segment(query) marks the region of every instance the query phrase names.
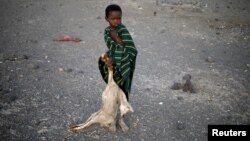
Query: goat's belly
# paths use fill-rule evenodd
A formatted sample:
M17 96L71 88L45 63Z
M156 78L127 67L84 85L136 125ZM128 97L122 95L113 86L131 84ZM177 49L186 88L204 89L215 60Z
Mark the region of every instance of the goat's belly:
M117 111L119 103L118 91L119 89L113 85L110 86L110 84L103 93L102 96L102 106L103 110L109 113L115 113Z

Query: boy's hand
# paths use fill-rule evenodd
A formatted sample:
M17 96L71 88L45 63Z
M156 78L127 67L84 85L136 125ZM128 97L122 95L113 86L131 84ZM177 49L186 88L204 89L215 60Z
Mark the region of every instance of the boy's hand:
M107 53L103 53L101 56L101 60L110 68L113 69L113 63L112 58L109 57Z
M117 34L115 30L111 30L111 38L116 42L119 44L123 45L124 43L122 40Z

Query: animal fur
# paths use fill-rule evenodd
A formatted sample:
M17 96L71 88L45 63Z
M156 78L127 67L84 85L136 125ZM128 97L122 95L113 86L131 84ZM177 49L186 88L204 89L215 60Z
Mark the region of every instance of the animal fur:
M105 63L108 67L109 76L108 80L108 84L102 95L102 104L101 109L91 115L87 120L87 121L82 124L81 124L74 126L68 128L68 131L72 132L76 132L78 130L86 128L90 126L95 123L99 123L102 127L106 127L110 130L114 132L116 131L116 119L118 108L120 109L120 116L118 124L119 124L121 128L124 132L128 130L129 129L127 125L125 124L124 119L124 115L129 112L134 112L134 111L132 107L128 102L124 93L120 88L115 82L113 79L113 71L112 60L106 55L108 54L102 54L101 58Z

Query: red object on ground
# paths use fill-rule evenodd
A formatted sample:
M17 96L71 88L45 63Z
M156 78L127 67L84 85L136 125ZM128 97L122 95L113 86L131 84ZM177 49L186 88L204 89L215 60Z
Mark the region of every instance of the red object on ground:
M65 42L71 41L75 42L79 42L82 40L79 38L73 38L69 36L64 36L64 37L56 39L55 39L52 41Z

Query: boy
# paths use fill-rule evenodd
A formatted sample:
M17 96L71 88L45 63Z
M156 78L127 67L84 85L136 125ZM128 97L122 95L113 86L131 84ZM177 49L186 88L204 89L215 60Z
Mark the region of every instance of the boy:
M114 73L113 78L117 84L124 92L126 96L127 100L129 100L129 96L131 88L132 81L133 75L135 68L136 58L137 54L137 50L134 44L133 40L126 27L122 24L121 19L122 21L122 11L121 9L118 5L112 4L108 6L107 7L105 11L105 18L109 25L105 30L104 33L104 39L106 44L108 48L108 50L106 53L112 60L113 61L108 63L112 64L114 69ZM98 64L99 62L99 69L103 78L106 83L108 82L108 71L107 67L100 57Z

